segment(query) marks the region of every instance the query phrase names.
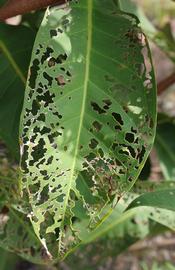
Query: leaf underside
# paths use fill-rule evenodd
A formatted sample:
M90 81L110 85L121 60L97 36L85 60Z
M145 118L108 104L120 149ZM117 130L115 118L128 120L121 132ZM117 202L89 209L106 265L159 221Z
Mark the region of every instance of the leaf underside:
M85 0L60 8L53 8L47 10L37 36L33 51L21 120L21 165L23 176L23 193L28 194L32 210L30 217L36 233L47 250L52 244L54 240L58 242L58 256L63 256L71 248L79 242L79 232L76 228L77 223L85 220L84 225L87 230L93 229L102 217L103 209L107 203L117 200L133 185L148 155L152 145L155 131L155 89L154 76L147 43L136 18L118 10L112 0Z

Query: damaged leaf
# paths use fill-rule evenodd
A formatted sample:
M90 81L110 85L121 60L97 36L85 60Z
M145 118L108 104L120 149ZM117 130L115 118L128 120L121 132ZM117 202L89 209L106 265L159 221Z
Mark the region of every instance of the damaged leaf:
M76 1L61 8L55 7L47 10L36 39L33 51L26 91L20 129L22 181L24 195L28 196L32 210L29 215L35 231L48 255L63 257L69 251L80 242L80 232L75 225L83 220L85 230L90 231L98 224L106 213L103 208L109 203L116 203L123 194L130 189L136 180L143 166L152 146L155 130L156 106L154 75L147 42L139 26L138 18L119 11L113 0L85 0L83 1ZM52 251L53 241L57 242L58 249L55 255Z
M8 207L0 204L0 247L8 251L13 252L22 257L34 263L44 263L43 252L43 248L39 240L36 236L30 223L26 215L23 214L15 210L11 207Z

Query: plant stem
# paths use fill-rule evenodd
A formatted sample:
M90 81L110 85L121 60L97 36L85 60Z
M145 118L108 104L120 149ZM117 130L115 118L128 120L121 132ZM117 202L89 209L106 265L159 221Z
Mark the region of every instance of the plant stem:
M30 12L34 10L38 10L46 7L50 5L59 4L57 5L62 4L66 2L66 0L9 0L0 10L0 20L2 21L6 19L20 14L24 14Z

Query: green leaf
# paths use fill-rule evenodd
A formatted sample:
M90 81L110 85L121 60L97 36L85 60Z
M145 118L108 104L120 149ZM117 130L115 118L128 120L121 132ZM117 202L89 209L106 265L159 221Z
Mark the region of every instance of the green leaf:
M123 212L127 207L129 203L133 200L133 198L139 196L136 194L128 193L120 201L117 206L106 219L105 221L100 224L93 232L89 233L84 231L84 223L80 224L78 229L82 231L82 235L83 245L80 245L80 247L66 258L65 263L68 264L71 269L97 269L97 266L104 264L108 255L111 259L111 257L119 255L123 251L131 245L139 240L144 239L145 237L157 235L170 229L175 229L175 216L173 211L151 207L144 207L134 208L127 211ZM163 182L160 186L153 183L149 184L150 189L152 184L152 188L159 189L167 188L165 187ZM77 258L80 262L77 267ZM81 260L82 256L85 259ZM169 182L165 184L171 184Z
M151 270L149 269L154 270L175 270L175 268L172 264L168 262L158 265L157 261L156 263L155 261L150 269L150 263L148 267L147 264L144 262L140 265L142 265L142 270Z
M159 124L157 128L157 132L156 136L155 145L158 156L163 174L166 180L175 180L175 142L174 138L175 130L175 125L172 120L173 119L167 118L169 119L165 119L165 121Z
M8 157L8 153L5 148L4 149L1 144L0 163L0 222L0 247L9 251L17 254L21 256L26 259L36 263L45 263L47 260L47 254L35 234L33 228L27 215L29 211L30 207L26 199L25 198L21 199L19 192L18 182L18 176L17 172L16 167L12 161ZM4 254L4 262L1 258L1 268L6 267L8 264ZM9 269L11 269L9 265Z
M149 236L150 237L161 233L167 231L167 228L157 223L166 220L170 224L171 219L169 215L161 213L155 215L155 210L146 208L144 212L143 209L136 208L122 214L123 205L119 204L118 205L107 219L101 224L90 234L84 233L84 239L86 244L81 245L80 247L66 258L65 263L67 265L72 269L94 269L105 264L107 258L115 257L125 250L130 246L136 242ZM77 266L77 259L80 262Z
M72 254L71 254L66 258L65 263L67 265L72 269L96 269L105 264L107 258L115 257L125 250L131 245L149 234L149 222L147 218L143 215L137 214L135 210L131 213L123 216L120 211L118 206L105 222L98 227L92 234L84 234L84 239L86 239L86 245L82 245ZM79 261L77 266L77 260Z
M18 262L19 258L15 255L8 252L2 249L0 249L0 253L1 265L1 270L5 270L14 269L16 263Z
M103 218L103 208L110 202L116 201L127 191L132 187L140 172L150 151L154 139L156 115L156 97L154 76L149 48L146 40L139 27L137 18L119 11L112 0L85 0L71 5L71 7L48 9L38 33L34 47L21 120L21 162L24 194L28 194L32 210L30 217L36 233L43 245L49 247L49 237L54 235L58 241L58 253L61 257L71 248L80 242L79 232L75 228L76 221L86 219L85 230L92 230Z
M44 263L48 262L48 257L35 234L29 220L27 216L13 209L3 205L0 205L0 217L1 221L0 226L0 247L8 251L20 256L29 261L36 263L44 264Z
M5 4L6 0L0 0L0 6L3 6Z
M150 205L149 203L142 206L137 206L137 202L135 207L134 205L132 209L132 204L140 200L138 199L146 194L161 192L162 194L168 190L172 191L175 190L175 183L172 181L156 183L150 181L140 182L141 181L137 182L133 189L132 193L128 193L124 196L123 200L124 204L123 211L126 211L126 213L131 210L136 210L141 216L143 212L144 213L146 214L148 218L161 224L174 231L175 229L175 217L174 210L169 210L162 208L159 207L159 203L155 204L152 204L150 199ZM141 195L139 197L139 194L143 194Z
M166 264L167 270L175 270L175 266L168 262ZM165 268L164 267L164 269L165 269Z
M140 5L133 2L134 1L128 0L120 0L120 6L123 11L128 12L132 14L133 14L139 18L141 25L142 28L146 33L149 37L154 37L152 36L156 35L156 29L150 20L148 19Z
M0 23L0 86L0 137L6 144L15 157L18 157L19 151L19 136L18 132L19 126L19 121L22 108L27 71L30 59L30 55L32 48L35 34L28 27L20 26L12 26Z
M171 36L164 30L166 29L161 29L161 30L157 28L156 27L149 18L149 14L145 14L144 10L141 7L141 5L135 3L131 0L120 0L120 4L121 8L123 11L131 13L137 16L139 19L143 30L150 40L154 42L159 48L165 52L165 53L174 63L175 59L175 54L174 49L175 43ZM161 7L159 12L162 12ZM150 6L151 8L151 3Z
M146 180L148 181L137 181L133 188L132 187L132 192L138 195L140 195L147 192L151 192L155 191L171 189L175 189L175 181L162 181L158 182L152 181Z
M169 189L165 190L161 190L153 192L146 193L140 196L133 201L131 203L128 207L127 210L135 207L144 206L148 206L162 208L170 210L175 211L175 189Z

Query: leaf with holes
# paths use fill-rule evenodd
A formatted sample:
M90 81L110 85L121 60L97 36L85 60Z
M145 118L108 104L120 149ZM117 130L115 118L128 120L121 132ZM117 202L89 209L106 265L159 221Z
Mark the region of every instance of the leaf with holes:
M11 207L4 206L0 200L0 221L1 219L0 226L0 247L8 251L13 252L27 260L31 261L35 263L44 263L43 259L45 259L45 262L47 257L43 257L44 254L42 246L39 240L36 236L34 232L30 222L26 215L23 214L17 211Z
M31 223L27 216L30 206L28 202L25 198L21 199L19 192L18 183L18 175L14 169L14 165L9 158L7 160L7 153L2 147L2 153L0 153L0 210L0 247L9 251L17 254L21 256L26 259L36 263L42 263L43 257L42 245L39 240L35 234ZM3 263L1 263L2 268ZM11 269L9 265L9 269Z
M153 207L144 207L135 208L123 213L123 211L127 206L129 202L133 200L133 198L139 195L128 192L123 198L105 221L101 224L92 232L88 234L86 233L82 233L82 239L84 243L72 254L66 259L65 263L72 269L76 268L77 269L85 269L88 265L89 269L96 269L105 263L107 258L116 257L117 256L131 245L140 240L146 237L156 235L165 231L169 230L169 228L174 230L175 226L175 216L173 211L162 209L156 209ZM155 189L163 189L163 182L160 186L155 184ZM83 230L83 224L79 224L81 232ZM80 262L77 266L77 257Z
M78 269L76 270L85 269L99 269L101 265L105 268L104 263L105 265L107 259L110 257L110 259L117 256L131 245L138 241L144 237L150 235L151 227L147 215L139 212L135 210L131 212L127 215L122 215L117 207L109 217L108 219L89 235L84 235L85 239L88 243L82 245L72 254L65 259L65 265L68 265L70 269ZM77 261L79 262L77 265Z
M120 11L112 0L85 0L60 8L48 9L42 23L37 36L33 51L21 122L21 164L23 176L23 190L24 194L28 193L32 210L30 217L36 233L42 242L44 247L50 251L52 244L49 237L54 236L58 244L58 254L61 256L80 241L79 232L76 228L75 224L83 219L86 231L93 229L107 213L103 211L106 204L112 202L116 203L121 196L132 187L142 168L152 146L155 130L156 106L154 75L147 42L139 27L137 18Z

